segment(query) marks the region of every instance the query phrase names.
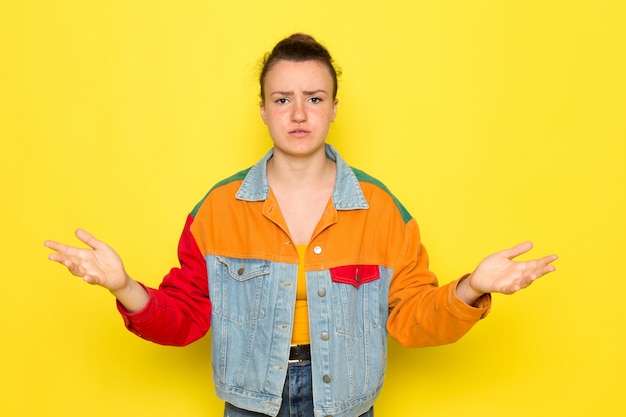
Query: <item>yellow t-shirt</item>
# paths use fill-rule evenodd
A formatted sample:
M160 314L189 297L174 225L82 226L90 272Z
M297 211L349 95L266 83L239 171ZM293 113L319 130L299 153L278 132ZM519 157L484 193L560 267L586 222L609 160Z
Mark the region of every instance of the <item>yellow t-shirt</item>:
M306 243L301 245L296 245L299 257L298 274L295 311L294 316L294 323L291 344L310 344L307 298L306 285L306 273L304 260L307 247Z

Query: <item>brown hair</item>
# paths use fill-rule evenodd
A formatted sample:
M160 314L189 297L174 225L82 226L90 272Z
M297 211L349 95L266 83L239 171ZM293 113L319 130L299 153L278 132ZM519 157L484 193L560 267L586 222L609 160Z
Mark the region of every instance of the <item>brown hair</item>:
M334 83L333 92L333 99L336 98L338 85L337 79L340 74L340 70L336 67L330 54L326 48L309 35L301 33L295 33L277 43L274 47L272 51L266 54L263 60L260 75L260 95L262 100L265 100L264 81L267 73L272 67L276 63L281 60L301 62L311 60L320 62L328 68Z

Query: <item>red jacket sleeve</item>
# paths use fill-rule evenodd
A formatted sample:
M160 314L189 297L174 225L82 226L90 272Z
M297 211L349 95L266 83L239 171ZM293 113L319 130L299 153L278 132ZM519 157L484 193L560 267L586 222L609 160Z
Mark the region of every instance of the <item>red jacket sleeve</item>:
M129 313L118 301L117 305L127 327L130 331L143 338L164 345L184 346L204 336L210 327L211 303L209 296L207 271L205 259L200 251L190 228L194 218L189 214L177 248L181 267L171 269L157 289L145 287L150 297L148 304L139 312Z

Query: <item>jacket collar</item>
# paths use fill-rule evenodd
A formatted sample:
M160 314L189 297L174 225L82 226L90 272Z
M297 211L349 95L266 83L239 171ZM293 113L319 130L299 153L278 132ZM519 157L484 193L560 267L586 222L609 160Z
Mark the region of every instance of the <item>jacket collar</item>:
M335 209L340 210L366 209L369 207L356 176L352 170L339 155L335 148L326 143L325 150L327 158L335 161L337 170L335 185L332 195L332 199ZM273 155L274 151L272 148L260 161L250 168L243 181L236 195L236 198L245 201L265 201L269 194L270 188L267 179L267 162Z

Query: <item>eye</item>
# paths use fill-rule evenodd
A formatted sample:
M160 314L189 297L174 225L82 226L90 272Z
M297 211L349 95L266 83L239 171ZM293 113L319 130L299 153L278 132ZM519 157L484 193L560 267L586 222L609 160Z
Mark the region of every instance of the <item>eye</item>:
M276 101L275 99L275 103L279 104L283 104L287 103L288 100L285 98L278 98Z
M322 102L322 99L318 97L311 97L309 100L316 104Z

